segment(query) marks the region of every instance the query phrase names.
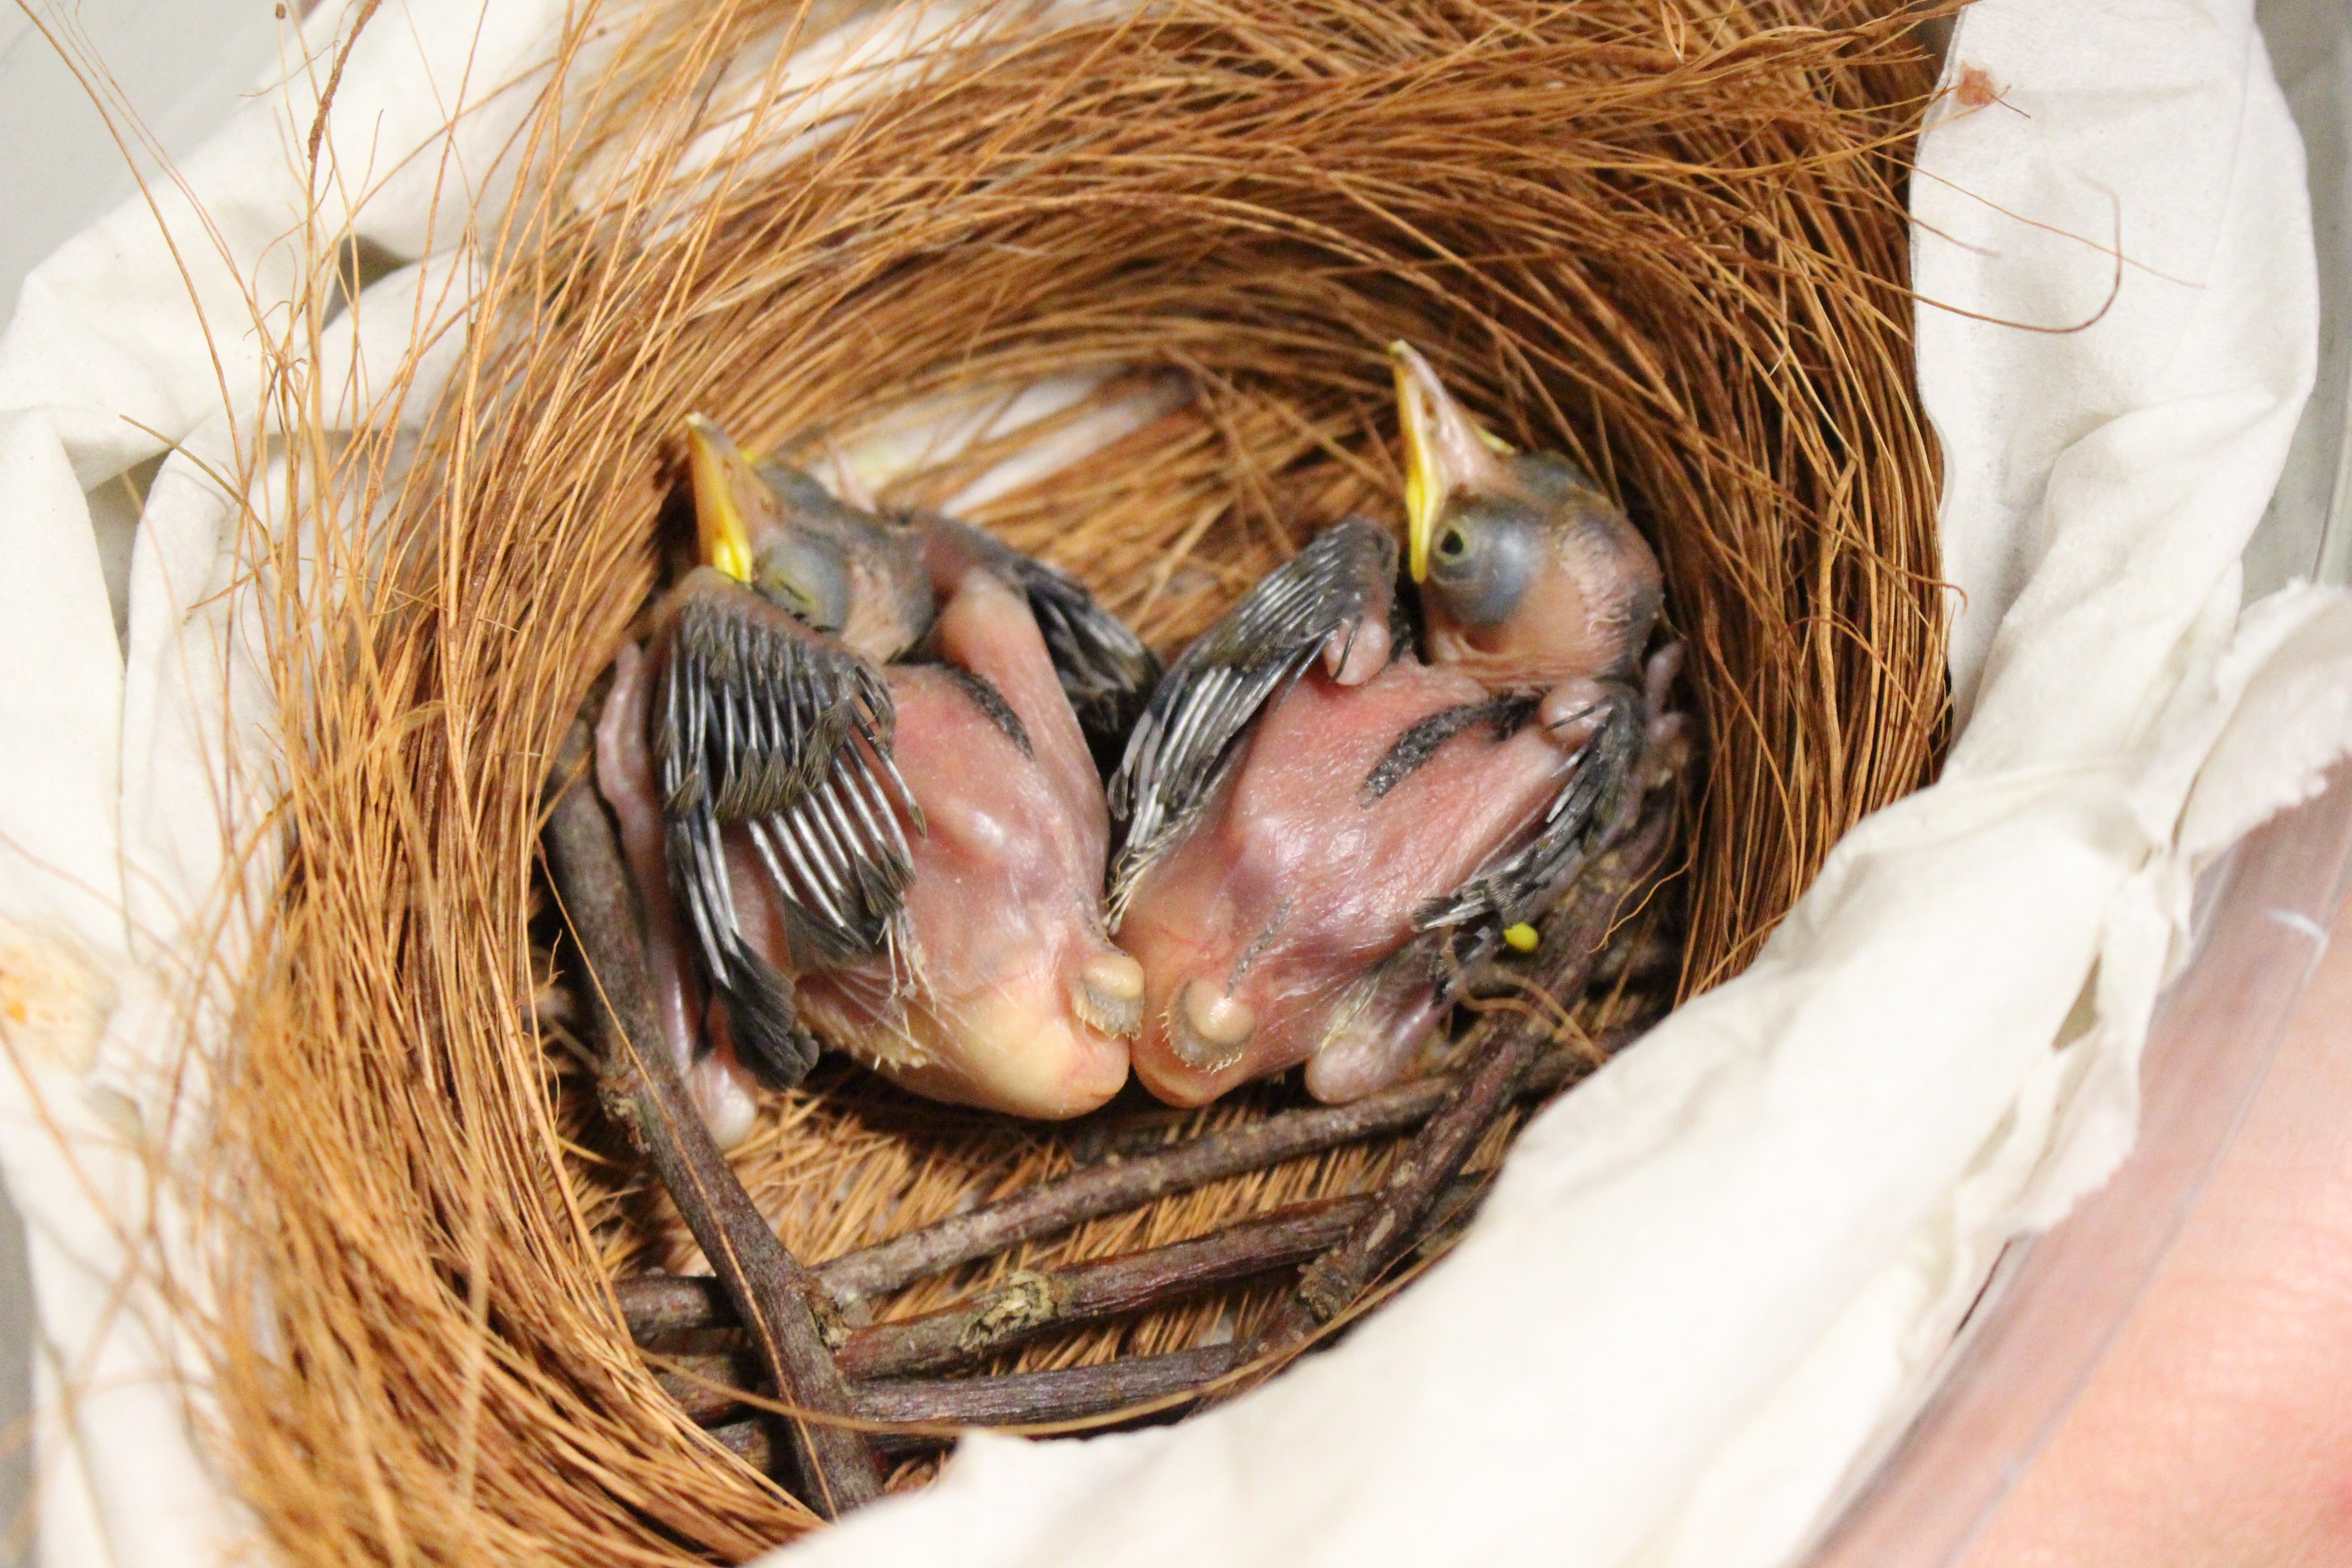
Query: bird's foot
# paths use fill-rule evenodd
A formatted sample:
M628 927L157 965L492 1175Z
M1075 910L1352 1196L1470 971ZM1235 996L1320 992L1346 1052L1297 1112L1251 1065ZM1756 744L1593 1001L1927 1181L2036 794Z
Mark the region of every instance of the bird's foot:
M1367 616L1332 632L1324 641L1320 659L1330 679L1343 687L1360 686L1387 667L1392 651L1391 637L1385 623Z
M1538 708L1538 720L1549 735L1565 750L1573 751L1587 743L1601 729L1606 718L1608 693L1600 681L1584 676L1564 680L1546 693Z
M1344 1000L1335 1011L1335 1021L1305 1066L1304 1085L1315 1099L1328 1104L1348 1103L1385 1088L1405 1074L1433 1027L1450 1007L1438 1005L1426 981L1412 982L1412 994L1399 995L1395 977L1383 969L1356 983L1360 1005L1351 1006Z
M1643 690L1649 710L1654 713L1664 712L1671 687L1681 669L1685 658L1685 645L1678 639L1666 642L1649 657L1644 667Z
M687 1096L721 1152L734 1150L747 1139L758 1122L758 1083L735 1058L730 1048L710 1051L687 1068L683 1076Z
M1692 746L1688 716L1678 712L1659 714L1649 721L1645 737L1643 785L1645 790L1663 788L1684 772L1689 762Z

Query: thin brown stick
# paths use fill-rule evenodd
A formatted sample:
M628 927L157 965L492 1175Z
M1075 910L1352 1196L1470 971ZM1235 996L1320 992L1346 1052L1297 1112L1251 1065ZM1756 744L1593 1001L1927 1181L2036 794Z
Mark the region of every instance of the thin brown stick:
M1071 1266L1050 1273L1023 1271L1006 1285L959 1305L923 1316L852 1330L835 1352L843 1376L859 1381L962 1367L1055 1331L1162 1305L1198 1290L1297 1265L1337 1245L1375 1202L1367 1195L1296 1205L1192 1240ZM738 1403L721 1385L739 1386L759 1371L740 1350L664 1357L678 1374L664 1378L664 1385L698 1422L717 1419ZM675 1309L664 1321L667 1330L702 1329L733 1320L716 1281L663 1278L649 1282L660 1289L646 1294ZM1465 1177L1450 1184L1438 1205L1447 1217L1468 1212L1485 1181Z
M847 1410L846 1389L811 1314L809 1275L771 1229L713 1143L663 1049L629 881L610 825L583 775L589 745L585 724L574 724L550 784L556 796L545 834L549 870L596 994L599 1035L604 1045L600 1092L607 1110L653 1165L716 1270L774 1386L788 1404L818 1413ZM793 1458L812 1508L830 1519L878 1497L881 1477L863 1439L853 1430L793 1415L788 1419Z
M1349 1197L1289 1207L1196 1239L1068 1267L1054 1273L1025 1272L1006 1286L971 1303L908 1321L880 1324L854 1332L840 1351L845 1375L863 1379L947 1369L1034 1339L1055 1329L1141 1310L1209 1287L1302 1263L1328 1248L1347 1234L1373 1201L1368 1197ZM1477 1184L1465 1183L1464 1202Z
M1427 1117L1443 1099L1447 1086L1441 1080L1405 1085L1348 1105L1300 1110L1209 1134L1155 1154L1089 1168L830 1261L816 1270L819 1282L844 1304L899 1288L907 1283L1108 1213L1137 1206L1213 1181L1409 1127Z
M1321 1253L1345 1234L1368 1199L1344 1198L1286 1209L1193 1240L1074 1266L1053 1273L1022 1271L1004 1286L965 1304L903 1321L878 1324L854 1332L840 1349L845 1375L864 1379L942 1370L1034 1339L1056 1328L1139 1310L1209 1286L1295 1265Z
M673 1332L735 1324L733 1307L717 1280L709 1277L652 1274L615 1281L614 1291L632 1338L642 1343Z
M1296 1293L1255 1339L1249 1358L1276 1367L1346 1309L1420 1237L1438 1199L1511 1099L1514 1088L1540 1051L1549 1029L1534 1017L1523 1016L1496 1022L1473 1068L1452 1085L1447 1102L1424 1124L1373 1201L1339 1245L1303 1271ZM1601 854L1546 925L1545 944L1553 957L1539 983L1555 996L1580 995L1626 902L1654 872L1670 837L1675 808L1671 795L1661 792L1631 832Z
M1399 1087L1337 1110L1355 1114L1336 1117L1331 1107L1285 1112L1249 1127L1221 1130L1162 1151L1091 1168L1029 1190L1017 1200L971 1212L816 1267L819 1283L832 1285L835 1270L914 1242L893 1258L945 1256L941 1269L1192 1185L1408 1127L1441 1104L1454 1079L1439 1078ZM633 1338L642 1342L669 1332L732 1325L734 1310L719 1281L706 1277L653 1274L619 1280L614 1289ZM1535 1062L1517 1087L1521 1097L1548 1096L1592 1064L1583 1052L1549 1052ZM1008 1238L982 1252L960 1253L970 1229ZM1261 1217L1267 1224L1325 1204L1295 1205ZM901 1278L885 1277L877 1290L894 1289L919 1276L911 1272ZM1107 1179L1114 1170L1125 1173L1133 1187ZM1622 1047L1622 1037L1603 1045L1602 1057ZM1024 1206L1011 1215L997 1213L1016 1201ZM1052 1211L1041 1219L1030 1211L1038 1205ZM1131 1189L1144 1194L1130 1200L1121 1195Z
M744 1411L746 1393L765 1389L773 1394L748 1345L740 1342L722 1351L693 1352L673 1356L657 1355L652 1359L657 1383L690 1421L708 1426Z
M1447 1098L1454 1079L1437 1077L1398 1086L1348 1104L1290 1110L1251 1124L1225 1128L1150 1154L1093 1166L820 1265L814 1271L818 1283L844 1305L900 1288L914 1279L994 1254L1018 1243L1071 1228L1084 1221L1228 1177L1409 1128L1428 1118ZM1550 1092L1590 1062L1566 1053L1547 1056L1527 1080L1528 1093ZM647 1287L647 1311L655 1310L653 1287Z
M853 1411L866 1420L911 1425L1034 1425L1086 1418L1140 1405L1194 1388L1227 1373L1241 1362L1241 1346L1223 1344L1079 1367L955 1380L886 1380L853 1385Z
M852 1385L855 1415L863 1420L926 1427L1042 1426L1103 1416L1199 1389L1233 1371L1241 1362L1240 1347L1226 1344L1079 1367L950 1381L917 1380L879 1382ZM711 1435L754 1465L763 1463L769 1450L765 1426L749 1420L711 1428ZM943 1432L875 1433L875 1446L888 1453L946 1446L953 1437Z
M355 20L335 53L325 86L320 93L308 137L307 161L315 176L330 112L345 68L361 34L373 18L383 0L362 0Z

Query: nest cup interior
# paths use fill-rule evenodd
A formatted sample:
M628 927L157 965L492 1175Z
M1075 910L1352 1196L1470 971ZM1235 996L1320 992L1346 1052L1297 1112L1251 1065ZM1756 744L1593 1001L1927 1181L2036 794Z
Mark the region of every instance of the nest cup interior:
M751 448L882 476L887 501L946 505L1079 577L1169 653L1320 526L1349 513L1402 517L1387 343L1414 342L1496 432L1581 459L1657 549L1702 749L1685 816L1677 994L1735 973L1858 817L1926 782L1945 712L1932 446L1911 383L1902 180L1931 74L1904 28L1853 5L1194 3L1066 21L1031 5L962 12L869 47L888 71L779 49L833 24L787 4L653 5L582 25L525 145L516 207L494 234L472 339L411 463L387 432L361 432L325 486L385 486L383 549L328 559L298 609L335 634L277 639L291 744L289 866L221 1081L217 1156L235 1175L212 1337L223 1453L280 1553L306 1563L442 1556L607 1563L741 1558L809 1524L806 1510L684 1418L622 1329L608 1280L693 1259L677 1219L610 1127L543 996L556 929L533 860L546 769L602 670L675 567L681 418L709 412ZM736 1165L797 1253L819 1260L1066 1167L1086 1133L919 1105L836 1063L771 1106ZM1292 1199L1363 1189L1390 1154L1370 1145L1217 1184L997 1260L996 1270L1172 1240ZM1267 1288L1057 1341L1007 1365L1061 1364L1245 1329ZM923 1284L890 1310L937 1305L985 1270ZM1255 1116L1296 1090L1273 1089L1194 1120ZM974 491L982 473L1027 451L1029 477ZM1109 431L1115 438L1074 465L1037 456ZM819 130L793 118L815 91L833 95ZM1052 377L1063 391L1012 409L1013 394Z

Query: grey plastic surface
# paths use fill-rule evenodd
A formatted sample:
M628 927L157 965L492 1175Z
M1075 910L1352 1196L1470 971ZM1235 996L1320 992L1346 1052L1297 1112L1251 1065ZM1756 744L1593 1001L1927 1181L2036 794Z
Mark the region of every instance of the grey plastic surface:
M2053 1435L2150 1284L2252 1103L2326 946L2352 858L2352 771L2340 770L2327 794L2262 827L2208 873L2198 891L2198 948L2190 965L2161 999L2143 1064L2142 1145L2111 1182L2050 1233L2009 1248L1954 1351L1936 1394L1808 1558L1804 1568L1946 1568L1960 1561ZM2273 502L2245 554L2245 594L2250 600L2298 578L2341 584L2352 577L2352 6L2340 0L2262 0L2256 14L2305 145L2320 280L2322 340L2317 379Z

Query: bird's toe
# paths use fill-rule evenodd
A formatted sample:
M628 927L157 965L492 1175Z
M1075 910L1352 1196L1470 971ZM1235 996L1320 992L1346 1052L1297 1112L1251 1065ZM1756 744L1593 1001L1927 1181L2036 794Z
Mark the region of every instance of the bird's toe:
M1406 1074L1444 1011L1424 983L1397 986L1394 976L1377 973L1358 984L1355 1006L1343 1003L1339 1014L1305 1065L1304 1084L1312 1097L1326 1103L1346 1103L1385 1088Z
M1342 687L1360 686L1388 665L1393 648L1387 626L1376 618L1369 617L1334 631L1326 638L1320 658L1330 679Z
M730 1047L710 1051L687 1068L685 1076L687 1093L718 1148L724 1152L740 1146L756 1127L759 1113L758 1087L751 1073L737 1061Z
M1684 643L1679 640L1668 641L1650 657L1645 666L1643 685L1646 700L1653 711L1664 708L1672 686L1684 663L1685 651Z
M1606 692L1599 682L1584 676L1564 680L1547 692L1538 707L1538 721L1559 744L1571 750L1591 738L1603 721Z

